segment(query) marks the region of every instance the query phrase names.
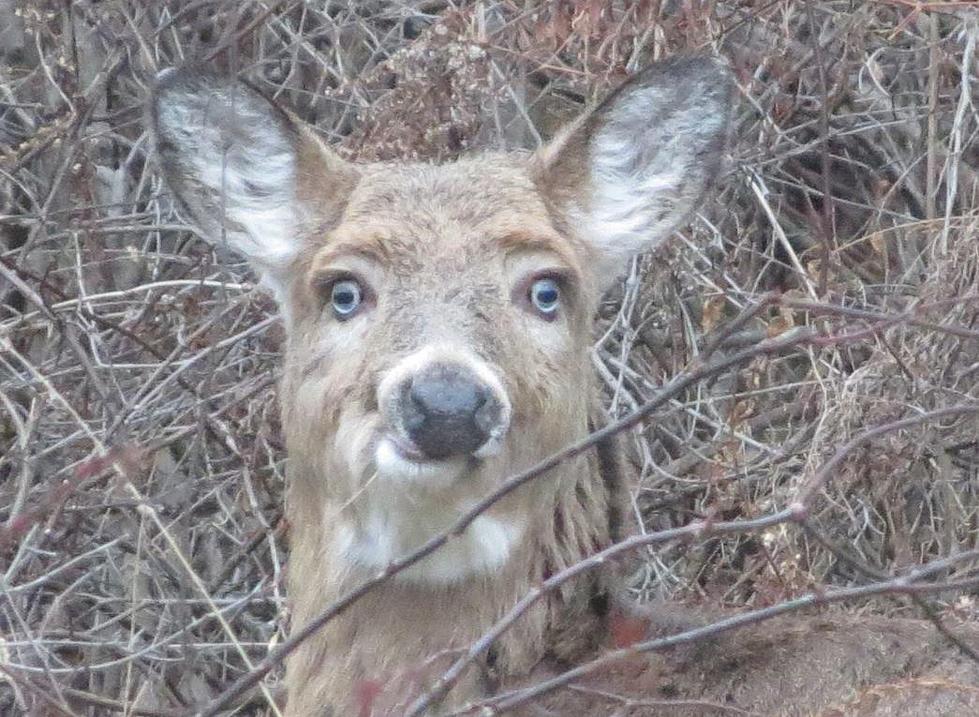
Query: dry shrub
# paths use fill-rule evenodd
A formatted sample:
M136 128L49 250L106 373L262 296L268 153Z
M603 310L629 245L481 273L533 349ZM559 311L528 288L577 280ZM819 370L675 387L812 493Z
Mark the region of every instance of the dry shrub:
M157 715L206 701L283 637L289 615L281 588L288 550L281 518L284 458L277 426L274 385L281 332L272 305L237 258L202 242L178 217L148 158L141 104L157 69L193 59L248 77L357 159L446 159L479 147L531 148L638 66L676 53L718 51L728 56L742 93L731 163L715 197L673 242L636 265L604 306L594 354L613 415L637 407L720 336L714 355L724 355L793 326L812 325L831 333L865 331L861 339L756 359L697 385L629 438L637 470L633 511L648 531L700 518L752 517L787 504L838 448L869 427L978 398L977 148L975 14L947 3L870 2L440 2L132 2L0 2L0 519L0 668L0 712L71 702L88 715L132 707ZM975 546L978 426L974 417L932 422L877 439L848 456L822 492L811 523L854 558L884 573ZM636 557L636 591L731 605L772 604L818 585L858 583L868 576L808 534L787 524L766 533L667 546ZM768 290L841 309L822 313L780 306L724 336L726 322ZM915 315L883 329L854 310ZM935 604L973 618L966 599ZM879 600L866 608L889 612L903 600ZM963 327L957 334L922 322Z

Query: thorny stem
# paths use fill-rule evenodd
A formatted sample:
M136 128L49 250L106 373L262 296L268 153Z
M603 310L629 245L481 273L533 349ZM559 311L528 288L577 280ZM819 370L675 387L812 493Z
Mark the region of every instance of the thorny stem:
M820 44L820 34L816 24L812 0L807 0L805 6L808 19L822 96L820 107L820 128L822 151L821 161L822 183L822 216L818 226L822 249L818 285L818 296L825 297L827 291L830 261L835 242L835 222L831 179L832 171L832 158L829 145L830 137L830 92L826 72L825 62Z

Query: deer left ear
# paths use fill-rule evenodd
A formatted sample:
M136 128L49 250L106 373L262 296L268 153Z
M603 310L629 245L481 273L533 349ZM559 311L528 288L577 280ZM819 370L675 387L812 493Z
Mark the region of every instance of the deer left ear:
M356 169L320 143L313 134L276 105L245 83L193 66L161 73L150 99L150 121L158 161L169 186L187 218L194 222L211 242L227 244L248 259L281 301L285 299L292 261L303 248L303 223L313 216L325 223L336 220L359 177Z
M628 258L661 242L687 218L713 183L719 171L728 136L732 83L727 70L711 58L681 58L651 65L621 86L599 106L581 117L535 155L532 171L540 191L569 231L594 251L603 282L611 280L623 267Z

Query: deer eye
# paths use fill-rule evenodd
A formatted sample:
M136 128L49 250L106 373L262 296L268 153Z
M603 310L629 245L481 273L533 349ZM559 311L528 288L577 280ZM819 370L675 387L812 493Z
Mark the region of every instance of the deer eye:
M529 298L535 309L540 313L543 318L551 318L555 316L558 310L560 303L560 287L558 281L552 278L545 278L537 279L531 286Z
M357 311L363 302L363 292L359 282L352 279L345 279L334 282L331 289L331 301L334 314L337 319L344 320L351 318Z

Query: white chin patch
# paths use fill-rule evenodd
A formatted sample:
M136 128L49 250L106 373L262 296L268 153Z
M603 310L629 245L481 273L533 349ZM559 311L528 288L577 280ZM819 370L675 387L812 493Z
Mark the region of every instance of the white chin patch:
M476 518L462 535L452 539L422 561L398 574L395 579L416 583L449 584L468 578L492 572L504 566L522 533L522 526L515 526L486 515ZM403 557L420 546L441 529L422 524L426 517L402 506L389 511L381 509L373 511L362 531L344 524L338 532L338 550L349 562L370 570L383 570L395 559Z
M350 516L335 523L336 553L350 564L371 571L382 571L394 560L404 557L453 524L470 507L477 496L460 498L460 482L475 478L470 472L478 469L478 460L467 456L442 460L415 460L400 449L390 437L381 437L371 449L375 474ZM395 579L416 583L444 585L496 571L505 565L522 535L524 528L522 521L506 520L482 514L459 536L455 537L422 561L397 575Z
M375 465L378 479L396 482L409 482L422 487L438 488L447 486L452 483L464 473L469 463L469 458L464 456L440 460L414 460L402 454L392 440L386 437L378 442L375 452Z

